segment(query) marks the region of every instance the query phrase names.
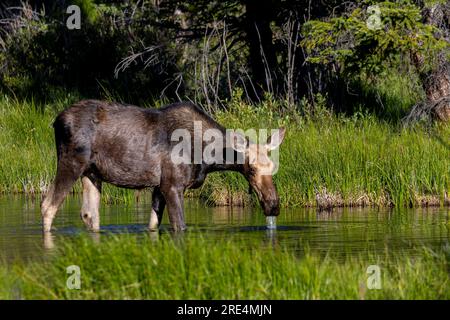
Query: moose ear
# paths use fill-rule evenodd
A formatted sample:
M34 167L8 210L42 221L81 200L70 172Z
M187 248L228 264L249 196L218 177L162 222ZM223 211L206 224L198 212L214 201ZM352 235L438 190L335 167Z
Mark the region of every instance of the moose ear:
M284 127L282 127L274 132L271 137L270 136L267 142L267 146L268 150L273 150L280 146L280 145L284 139L286 130Z
M242 152L241 153L245 152L247 148L249 143L247 138L242 134L237 132L232 131L231 133L230 131L230 140L229 140L231 148L238 152Z

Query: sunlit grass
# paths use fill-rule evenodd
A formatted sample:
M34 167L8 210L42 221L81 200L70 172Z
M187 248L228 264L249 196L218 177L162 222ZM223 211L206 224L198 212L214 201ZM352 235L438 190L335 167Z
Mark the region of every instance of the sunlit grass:
M312 206L319 205L350 206L355 205L408 206L449 204L450 184L450 125L437 125L431 128L422 127L406 128L382 121L370 115L355 114L352 118L327 114L314 117L300 116L290 112L281 116L275 113L279 106L267 102L258 108L235 102L230 104L230 111L217 115L220 122L230 127L249 128L261 127L276 128L284 125L287 129L287 137L281 146L280 159L280 169L275 176L282 204L290 206ZM199 194L214 203L223 201L223 195L246 195L248 187L246 181L237 175L216 174L212 176Z
M331 253L326 256L319 256L308 250L303 254L296 255L282 248L263 246L259 243L248 243L244 247L231 239L211 242L200 238L187 237L180 239L173 239L169 236L153 241L149 237L123 236L114 236L98 244L85 237L61 246L43 261L26 264L0 265L0 299L35 299L450 299L450 286L448 272L449 253L444 251L438 253L423 248L414 257L398 254L394 257L387 255L361 254L336 260ZM81 289L69 290L65 284L69 276L65 269L71 265L79 265L81 273ZM367 289L367 268L371 265L377 265L380 269L381 289Z

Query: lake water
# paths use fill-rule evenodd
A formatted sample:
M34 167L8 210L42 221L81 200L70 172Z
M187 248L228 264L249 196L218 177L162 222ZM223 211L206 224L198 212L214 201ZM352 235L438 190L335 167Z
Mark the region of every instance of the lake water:
M350 255L362 252L387 252L392 253L410 251L413 255L415 248L426 246L436 250L449 245L450 233L449 208L383 209L368 208L360 209L335 209L329 212L320 212L314 209L283 209L277 220L277 230L267 230L265 218L259 208L221 207L208 207L197 201L187 199L185 207L185 217L189 229L183 236L200 236L213 242L220 238L228 238L239 242L244 246L261 242L261 246L273 245L286 247L294 251L301 251L306 247L326 253L331 251ZM41 230L39 206L40 197L35 199L23 196L1 196L0 201L0 260L5 259L9 261L15 259L32 260L40 258L60 243L73 240L79 235L87 232L79 216L81 201L79 197L68 197L53 222L56 229L50 238L44 239ZM146 229L148 223L150 210L150 200L131 205L101 205L101 234L90 234L96 240L107 241L109 234L134 233L144 236L159 237L171 236L166 211L160 233L148 233ZM145 195L148 200L151 195Z

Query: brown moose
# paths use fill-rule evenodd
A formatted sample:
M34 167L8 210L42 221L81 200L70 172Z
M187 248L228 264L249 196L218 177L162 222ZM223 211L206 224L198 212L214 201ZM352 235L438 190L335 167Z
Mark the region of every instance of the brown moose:
M186 228L183 209L183 196L185 189L200 187L209 172L228 170L240 172L246 178L258 197L266 216L277 216L279 212L279 198L272 180L272 174L263 174L274 165L268 156L268 151L277 148L284 138L285 130L281 128L276 138L273 134L268 144L254 144L245 137L246 145L239 149L226 143L226 130L195 105L188 103L171 104L160 109L147 109L110 102L91 100L83 100L73 105L58 115L54 123L55 137L57 152L57 170L55 180L42 202L41 209L44 232L50 232L55 214L77 179L81 177L83 192L81 218L90 230L96 231L100 230L99 207L102 182L107 182L119 187L135 189L153 188L151 214L149 228L155 231L159 226L166 205L172 230L180 231ZM245 161L216 161L212 163L175 163L171 157L175 144L171 137L175 130L182 128L193 134L195 122L201 124L202 130L215 129L220 132L224 147L221 153L223 157L231 151L234 159L241 157ZM252 157L258 161L249 162ZM235 133L232 139L239 138ZM201 148L206 147L203 141Z

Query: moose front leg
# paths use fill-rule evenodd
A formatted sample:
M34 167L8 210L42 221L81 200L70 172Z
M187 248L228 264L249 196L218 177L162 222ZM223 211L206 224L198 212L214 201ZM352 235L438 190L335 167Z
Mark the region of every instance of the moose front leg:
M163 188L162 191L166 201L168 209L169 218L171 226L174 231L185 231L186 227L184 219L184 189L173 187Z
M81 212L81 217L86 226L92 231L96 232L100 230L100 223L99 208L101 193L101 181L98 180L92 177L83 176L81 180L82 180L83 192L83 200Z
M156 231L160 225L162 220L163 214L164 209L166 204L166 201L159 187L155 187L152 194L152 208L149 225L149 230L154 231Z

